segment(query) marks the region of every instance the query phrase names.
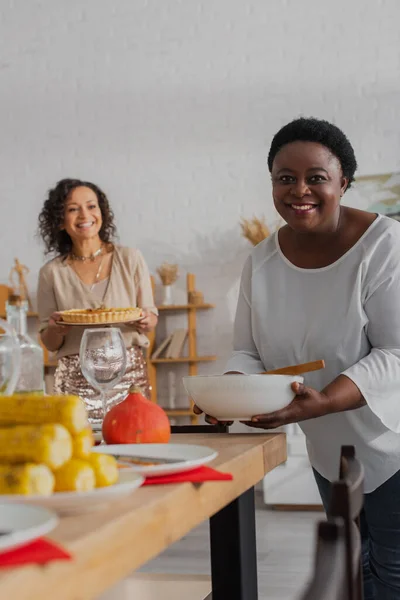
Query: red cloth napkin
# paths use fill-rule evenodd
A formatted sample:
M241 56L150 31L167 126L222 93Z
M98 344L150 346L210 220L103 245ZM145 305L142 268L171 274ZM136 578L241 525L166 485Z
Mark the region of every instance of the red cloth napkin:
M209 481L228 481L233 480L233 476L228 473L223 473L207 466L202 466L191 471L169 475L154 477L147 477L143 485L166 484L170 484L186 482L191 482L195 483Z
M50 540L42 538L33 541L26 544L4 552L0 551L0 568L24 565L25 564L43 564L55 560L68 560L72 558L70 554Z

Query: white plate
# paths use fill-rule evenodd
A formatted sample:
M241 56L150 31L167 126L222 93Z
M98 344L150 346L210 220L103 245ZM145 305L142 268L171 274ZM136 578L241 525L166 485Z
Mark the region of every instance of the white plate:
M144 480L140 475L129 470L129 472L119 472L119 480L116 484L107 487L97 488L89 492L57 492L50 496L0 495L0 502L9 504L19 502L19 503L39 505L53 510L60 514L77 514L90 511L94 509L100 508L116 499L122 498L141 486Z
M0 553L14 548L43 536L55 528L58 523L57 515L53 512L38 506L30 506L14 503L9 503L0 504L0 532L10 532L0 536Z
M218 456L218 452L210 447L186 444L115 444L113 445L103 445L93 448L93 452L97 452L114 455L141 457L152 457L172 459L176 459L176 462L165 464L144 466L136 465L130 465L122 469L122 472L133 472L138 473L144 476L159 476L185 472L189 471L204 465L212 461Z

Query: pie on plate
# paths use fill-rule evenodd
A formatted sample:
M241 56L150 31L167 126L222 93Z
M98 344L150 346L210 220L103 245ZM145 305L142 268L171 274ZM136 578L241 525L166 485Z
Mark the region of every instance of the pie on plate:
M74 309L63 311L60 314L62 322L73 324L101 324L118 323L134 321L140 319L143 315L142 309L137 307L117 308L109 308L99 307L101 308L78 309Z

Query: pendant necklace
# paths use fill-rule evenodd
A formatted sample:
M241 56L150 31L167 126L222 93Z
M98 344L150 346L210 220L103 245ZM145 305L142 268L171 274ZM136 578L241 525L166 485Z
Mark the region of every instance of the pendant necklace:
M103 255L99 264L99 265L94 281L91 286L90 289L91 293L93 291L94 287L98 282L100 275L104 258L104 255Z

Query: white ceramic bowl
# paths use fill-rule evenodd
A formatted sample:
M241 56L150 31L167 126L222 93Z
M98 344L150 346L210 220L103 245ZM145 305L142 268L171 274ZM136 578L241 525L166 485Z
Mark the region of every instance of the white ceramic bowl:
M221 421L242 420L250 420L252 416L269 413L286 407L293 399L295 395L291 387L292 382L303 382L303 377L299 376L277 375L241 375L188 376L183 378L184 387L197 406L205 413Z

